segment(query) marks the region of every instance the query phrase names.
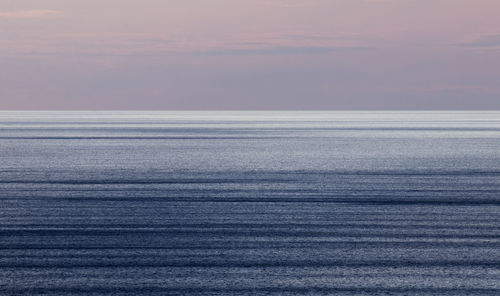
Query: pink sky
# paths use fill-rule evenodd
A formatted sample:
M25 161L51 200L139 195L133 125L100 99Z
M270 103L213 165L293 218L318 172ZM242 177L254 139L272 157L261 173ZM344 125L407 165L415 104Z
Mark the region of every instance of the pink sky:
M73 0L7 0L0 3L0 109L500 109L500 1L496 0L146 0Z

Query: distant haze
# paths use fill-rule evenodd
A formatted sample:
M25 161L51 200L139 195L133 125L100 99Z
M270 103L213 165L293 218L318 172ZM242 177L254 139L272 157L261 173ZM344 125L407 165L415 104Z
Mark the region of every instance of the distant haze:
M416 109L500 109L500 0L143 0L0 0L0 109L163 109L167 110L186 109Z

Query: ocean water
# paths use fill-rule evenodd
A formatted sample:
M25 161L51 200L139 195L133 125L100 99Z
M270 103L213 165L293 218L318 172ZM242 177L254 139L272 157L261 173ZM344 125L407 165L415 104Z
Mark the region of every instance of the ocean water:
M5 295L500 295L500 112L4 112L0 113L0 294Z

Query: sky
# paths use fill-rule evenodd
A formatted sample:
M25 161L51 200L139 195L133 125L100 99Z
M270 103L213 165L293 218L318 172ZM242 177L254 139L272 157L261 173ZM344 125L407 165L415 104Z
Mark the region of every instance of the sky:
M84 0L0 0L0 110L15 110L282 110L500 110L500 0Z

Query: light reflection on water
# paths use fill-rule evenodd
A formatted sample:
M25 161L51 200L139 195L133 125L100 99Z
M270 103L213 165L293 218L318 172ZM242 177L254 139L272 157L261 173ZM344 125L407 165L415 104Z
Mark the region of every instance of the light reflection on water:
M500 112L127 112L3 112L0 117L0 292L7 294L110 295L253 295L257 294L358 295L499 295L500 285Z

